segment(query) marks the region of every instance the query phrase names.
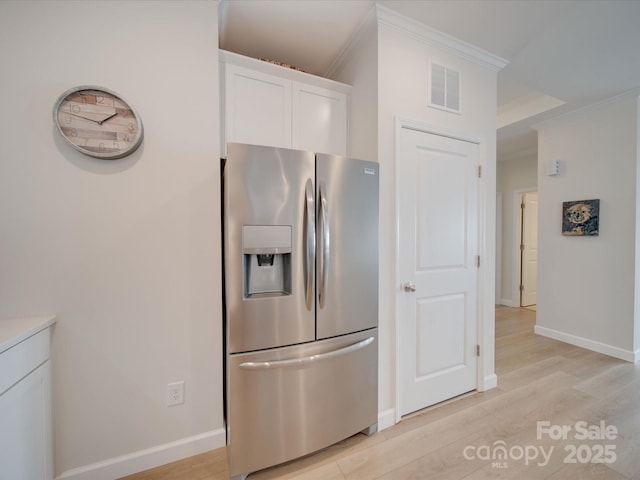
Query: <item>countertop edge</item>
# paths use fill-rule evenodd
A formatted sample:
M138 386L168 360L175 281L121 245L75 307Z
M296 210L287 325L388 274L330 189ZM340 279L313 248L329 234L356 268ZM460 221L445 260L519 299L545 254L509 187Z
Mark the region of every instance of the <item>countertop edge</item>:
M48 315L46 316L38 316L4 319L0 319L0 354L42 330L51 326L56 322L56 315Z

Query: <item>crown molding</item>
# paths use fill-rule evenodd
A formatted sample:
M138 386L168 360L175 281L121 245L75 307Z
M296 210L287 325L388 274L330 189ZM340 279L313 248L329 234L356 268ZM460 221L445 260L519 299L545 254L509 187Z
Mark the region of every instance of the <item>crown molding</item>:
M417 21L399 14L376 3L376 14L379 25L383 25L408 34L413 37L430 45L453 54L480 65L491 69L497 72L502 69L508 64L507 60L480 48L437 30Z
M348 55L358 42L373 22L375 26L376 10L375 6L372 6L362 20L349 39L345 44L329 67L324 73L324 77L329 78L333 78L333 76L342 65Z
M544 119L532 124L531 127L538 131L545 128L552 127L560 123L578 118L590 112L604 107L635 98L640 103L640 87L636 87L616 95L591 103L575 108L562 111L562 112Z

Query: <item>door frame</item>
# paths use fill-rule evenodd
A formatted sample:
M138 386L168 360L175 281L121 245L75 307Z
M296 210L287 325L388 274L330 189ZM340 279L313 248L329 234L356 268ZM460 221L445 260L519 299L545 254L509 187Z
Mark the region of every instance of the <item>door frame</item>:
M521 203L523 194L538 191L537 187L531 187L522 189L515 190L513 194L513 232L512 251L513 255L512 260L512 293L511 306L518 308L521 306L520 284L521 278L521 254L520 249L522 230L522 218Z
M478 276L477 340L480 350L477 365L477 391L484 391L497 387L497 377L495 373L495 303L495 196L491 202L487 202L488 189L492 186L495 193L495 159L493 165L493 183L487 181L491 176L491 172L483 171L478 184L478 250L481 260ZM394 382L395 392L395 423L401 422L400 406L400 363L399 354L401 350L400 339L400 307L404 293L401 287L400 268L400 248L399 201L398 170L400 165L402 149L401 134L404 128L472 143L478 144L478 164L482 170L488 170L487 140L482 135L473 135L440 128L427 123L403 117L395 116L395 138L393 168L394 227L395 243L393 278L394 292L392 296L394 317L395 347L395 378Z

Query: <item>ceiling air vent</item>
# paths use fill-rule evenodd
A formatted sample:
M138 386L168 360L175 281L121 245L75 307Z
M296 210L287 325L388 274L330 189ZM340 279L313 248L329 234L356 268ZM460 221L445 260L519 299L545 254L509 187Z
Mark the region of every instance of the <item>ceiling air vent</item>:
M457 71L435 63L431 63L431 71L430 94L429 106L442 109L449 111L456 112L460 112L459 97L459 72Z

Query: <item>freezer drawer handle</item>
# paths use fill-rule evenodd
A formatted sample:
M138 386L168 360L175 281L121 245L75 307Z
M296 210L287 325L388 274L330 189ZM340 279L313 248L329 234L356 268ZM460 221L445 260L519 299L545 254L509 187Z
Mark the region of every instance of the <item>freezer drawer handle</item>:
M320 354L299 358L267 362L247 362L240 364L240 368L255 370L262 369L281 368L304 365L321 361L350 353L363 348L369 345L375 340L373 336L351 345L332 351Z

